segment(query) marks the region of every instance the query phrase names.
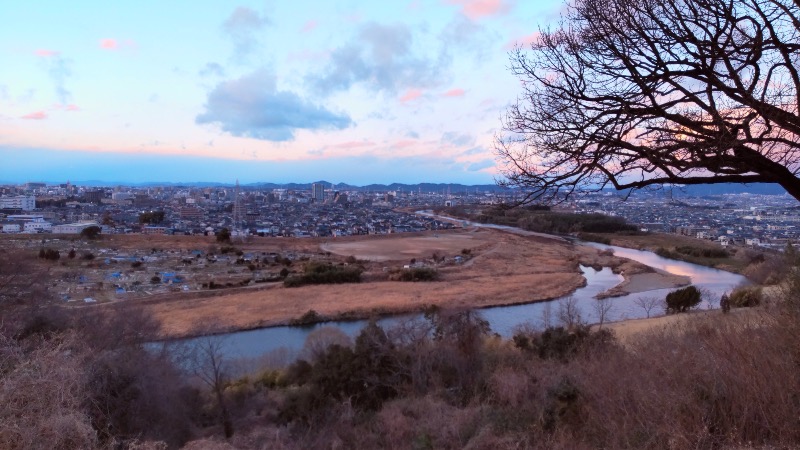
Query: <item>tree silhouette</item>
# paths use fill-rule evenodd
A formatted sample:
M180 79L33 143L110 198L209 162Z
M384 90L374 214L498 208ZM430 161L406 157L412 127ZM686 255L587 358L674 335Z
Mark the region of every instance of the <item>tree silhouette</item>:
M646 0L577 0L566 11L559 29L542 31L529 51L519 46L510 53L512 71L522 82L523 94L505 115L504 128L494 142L501 165L502 185L521 188L529 192L522 202L561 201L577 191L595 191L610 185L621 191L665 184L750 183L775 182L800 200L800 117L798 113L800 90L800 2L793 0L679 0L668 2Z

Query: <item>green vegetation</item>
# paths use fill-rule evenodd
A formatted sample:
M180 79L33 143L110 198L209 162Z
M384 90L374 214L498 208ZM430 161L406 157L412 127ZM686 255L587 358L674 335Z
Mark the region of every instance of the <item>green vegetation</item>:
M605 236L600 235L591 233L586 233L580 232L582 233L578 233L577 237L581 240L589 242L594 242L603 244L607 245L611 245L611 239Z
M477 213L470 213L462 208L454 208L446 209L442 212L460 217L464 217L477 222L514 226L530 231L555 234L584 233L638 233L637 228L627 223L623 218L603 215L604 214L577 214L551 211L549 207L537 206L516 208L504 208L498 207L485 209Z
M720 248L699 248L688 246L680 246L675 248L677 252L697 257L710 258L724 258L731 257L729 253L726 249Z
M438 272L436 269L428 267L413 267L408 269L402 269L395 273L391 278L392 280L408 282L431 281L438 279Z
M666 296L666 313L678 313L685 312L697 306L701 301L701 292L694 286L687 286L687 287L671 292Z
M734 290L729 297L730 306L736 308L757 306L761 304L763 299L763 292L761 288L757 286L749 286L745 287L741 287Z
M338 266L327 263L310 262L306 265L302 274L298 275L292 275L285 278L284 283L285 287L298 287L306 285L319 284L327 284L356 283L361 281L362 268L350 266Z
M83 229L80 233L81 237L89 240L93 240L98 239L102 229L98 226L90 226Z
M312 325L324 321L324 318L315 311L316 310L311 309L298 318L292 319L289 323L289 325L295 326L299 326Z

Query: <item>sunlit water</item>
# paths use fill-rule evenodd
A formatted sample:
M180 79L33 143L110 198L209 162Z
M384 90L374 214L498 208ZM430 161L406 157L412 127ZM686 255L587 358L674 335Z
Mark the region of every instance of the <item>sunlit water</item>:
M283 326L228 333L214 338L223 339L228 356L239 358L253 358L278 349L284 349L291 356L298 353L309 333L322 326L334 326L351 336L356 336L367 322L360 321L330 322L303 327ZM582 244L602 249L612 249L617 256L625 257L674 274L689 276L695 286L706 289L710 295L701 303L700 308L716 308L722 292L729 292L738 285L746 283L746 279L740 275L680 261L664 258L650 252L592 243ZM518 305L483 308L478 310L489 323L493 332L509 338L517 326L524 325L542 328L550 324L557 324L560 305L567 297L556 300ZM598 271L582 265L581 269L587 281L586 286L575 291L571 296L583 320L589 323L599 322L595 296L599 293L611 288L623 280L622 276L614 274L608 267ZM660 289L608 299L612 306L605 318L606 322L645 317L647 312L635 303L636 299L643 297L655 297L663 299L671 289ZM398 321L399 317L389 317L379 320L380 325L387 327ZM664 314L663 306L659 306L651 311L651 316ZM202 338L179 341L190 345ZM412 318L422 320L421 315L412 316L404 315L403 319Z

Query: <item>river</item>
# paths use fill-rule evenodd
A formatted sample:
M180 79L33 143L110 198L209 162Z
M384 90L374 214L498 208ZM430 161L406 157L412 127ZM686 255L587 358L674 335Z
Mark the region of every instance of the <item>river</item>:
M598 323L595 295L613 287L622 281L623 277L615 274L608 268L596 271L590 267L580 266L587 284L569 296L551 301L508 306L482 308L478 310L489 323L492 331L506 338L512 336L515 328L523 324L528 324L541 329L548 324L556 324L560 304L571 297L583 320L589 323ZM367 322L363 320L342 322L328 322L311 326L282 326L235 332L219 335L213 338L223 340L228 355L235 358L255 358L267 353L278 350L290 355L296 355L302 348L309 333L322 326L334 326L351 336L356 336ZM700 308L717 308L720 295L747 281L743 276L715 269L661 257L651 252L593 243L580 242L580 244L603 249L612 249L615 255L631 259L655 268L690 277L692 283L699 288L705 288L710 295L701 303ZM606 322L646 317L646 311L635 303L638 298L655 297L663 299L672 289L660 289L608 299L612 304L611 310L605 315ZM383 318L378 322L383 326L389 326L401 319L395 316ZM664 314L663 307L658 306L651 312L651 316ZM190 345L202 337L178 341ZM406 315L400 318L417 318L421 319L421 315Z

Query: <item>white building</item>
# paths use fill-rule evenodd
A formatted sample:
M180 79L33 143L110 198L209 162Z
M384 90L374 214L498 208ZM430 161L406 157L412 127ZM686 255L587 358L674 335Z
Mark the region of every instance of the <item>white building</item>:
M5 224L0 224L0 231L3 233L19 233L21 229L20 224L16 223L3 223Z
M52 227L52 232L55 234L79 234L85 229L92 226L98 226L97 222L81 222L77 223L57 225Z
M35 196L21 196L7 197L0 197L0 209L19 209L25 211L30 211L35 209Z
M24 233L31 233L50 232L52 229L52 224L48 222L43 220L29 221L24 223Z
M10 215L6 217L10 222L3 225L3 233L17 233L21 232L28 233L33 233L48 232L52 229L52 224L44 219L43 215L34 215L23 214L19 215Z

